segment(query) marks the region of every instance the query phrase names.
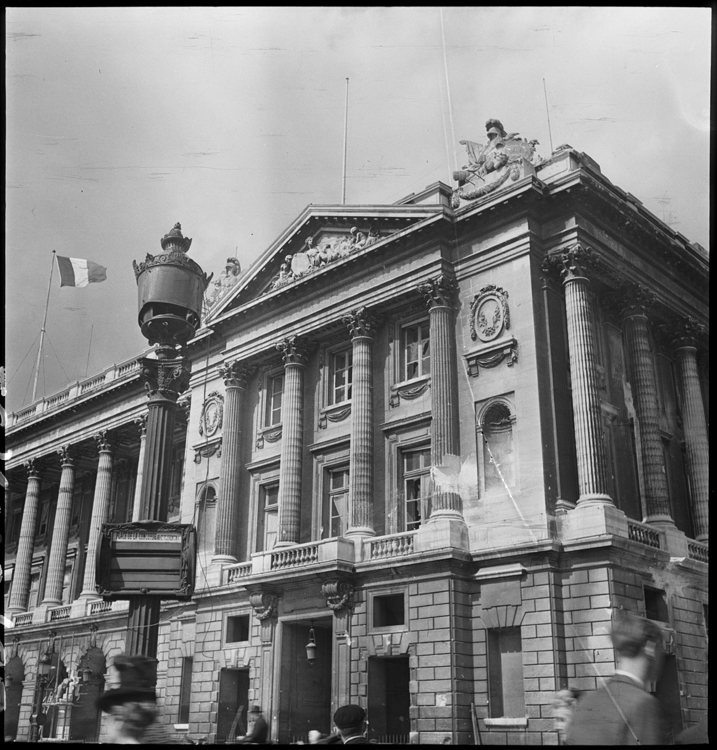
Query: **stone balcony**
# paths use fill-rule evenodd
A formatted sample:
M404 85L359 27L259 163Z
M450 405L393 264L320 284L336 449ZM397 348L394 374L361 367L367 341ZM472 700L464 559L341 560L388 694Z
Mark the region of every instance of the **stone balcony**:
M82 598L75 601L68 605L56 606L47 606L41 605L28 612L19 613L12 616L13 623L16 628L43 625L47 623L59 623L65 621L110 614L115 614L128 612L130 602L122 600L107 602L101 599L86 599Z
M284 575L288 572L299 572L331 569L340 570L350 570L357 564L401 557L415 554L414 543L416 532L406 532L398 534L375 537L362 538L355 541L342 537L280 548L265 552L253 554L251 561L224 566L221 575L221 585L244 583L257 576L266 577L275 574Z

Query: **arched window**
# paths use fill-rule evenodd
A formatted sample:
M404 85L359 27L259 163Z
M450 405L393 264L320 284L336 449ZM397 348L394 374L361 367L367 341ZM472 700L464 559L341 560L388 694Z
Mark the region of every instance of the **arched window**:
M486 409L481 420L480 429L483 439L484 486L486 491L501 490L514 486L513 426L514 418L508 405L503 400L492 404Z

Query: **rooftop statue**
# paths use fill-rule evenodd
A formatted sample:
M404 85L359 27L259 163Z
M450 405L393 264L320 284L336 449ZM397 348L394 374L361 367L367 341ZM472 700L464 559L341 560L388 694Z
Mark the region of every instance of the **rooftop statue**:
M226 263L225 268L219 277L213 283L214 289L205 295L205 302L207 306L212 306L232 288L237 284L241 275L241 266L239 260L234 257L228 257Z
M458 187L453 191L452 206L458 209L461 199L474 200L496 190L509 180L514 181L533 172L536 165L542 161L535 152L536 140L528 141L519 137L519 133L507 133L499 119L489 119L486 123L487 143L483 144L467 140L461 140L460 144L465 146L470 163L454 173L454 178L458 183Z

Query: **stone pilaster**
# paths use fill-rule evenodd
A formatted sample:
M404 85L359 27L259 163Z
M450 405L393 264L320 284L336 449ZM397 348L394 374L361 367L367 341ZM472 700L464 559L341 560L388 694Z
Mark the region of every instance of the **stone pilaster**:
M147 414L144 414L133 421L139 431L140 443L136 481L133 503L132 522L136 522L140 519L141 499L142 483L145 454L147 423Z
M242 414L244 397L249 379L254 369L241 362L231 362L220 368L220 373L225 381L226 391L224 405L222 438L223 442L222 460L220 472L220 492L217 501L216 532L213 562L234 563L238 561L236 555L236 538L239 509L242 442Z
M579 486L578 506L588 503L613 503L607 492L607 468L595 358L589 294L590 281L584 273L592 261L590 249L577 244L570 249L551 252L545 259L544 270L559 269L564 284L574 419L574 425Z
M36 459L32 459L24 465L28 475L28 480L25 498L14 571L10 597L8 605L8 613L19 613L27 610L35 534L37 523L41 482L39 464Z
M75 460L70 446L64 446L58 452L61 458L62 467L58 498L48 562L48 570L43 605L57 605L62 604L62 595L70 525L72 505L74 492L75 468Z
M300 519L303 437L303 375L308 353L308 344L294 335L276 345L283 355L285 371L284 399L282 407L282 443L279 484L278 532L276 546L285 546L298 543L300 530Z
M108 430L103 430L95 436L99 453L99 458L95 485L83 584L81 598L98 598L96 591L96 562L97 552L101 537L101 527L107 520L111 500L114 448Z
M669 495L660 427L656 379L650 341L648 310L654 305L654 297L643 285L635 284L611 296L622 315L625 346L628 364L628 371L640 440L640 457L642 461L645 522L675 526L670 513Z
M352 340L352 412L350 462L350 483L348 527L345 536L363 536L374 535L372 508L373 486L373 422L372 417L373 397L372 349L374 336L379 322L377 318L363 307L350 313L343 318L349 329Z
M680 383L683 426L691 491L693 516L695 529L695 538L700 541L708 541L709 450L707 429L697 364L697 339L705 333L705 327L688 317L673 328L672 334L674 353Z

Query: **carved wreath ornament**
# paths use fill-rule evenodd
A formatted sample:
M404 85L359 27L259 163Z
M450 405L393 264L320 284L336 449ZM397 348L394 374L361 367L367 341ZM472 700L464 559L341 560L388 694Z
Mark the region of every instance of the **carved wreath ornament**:
M211 437L221 428L223 420L223 409L224 399L223 395L217 392L212 392L207 397L202 408L199 427L200 436L206 434L207 437Z
M489 342L496 339L506 330L510 328L509 310L507 301L508 293L500 287L491 284L483 287L475 297L471 305L471 314L470 327L472 340L478 339L484 342Z

